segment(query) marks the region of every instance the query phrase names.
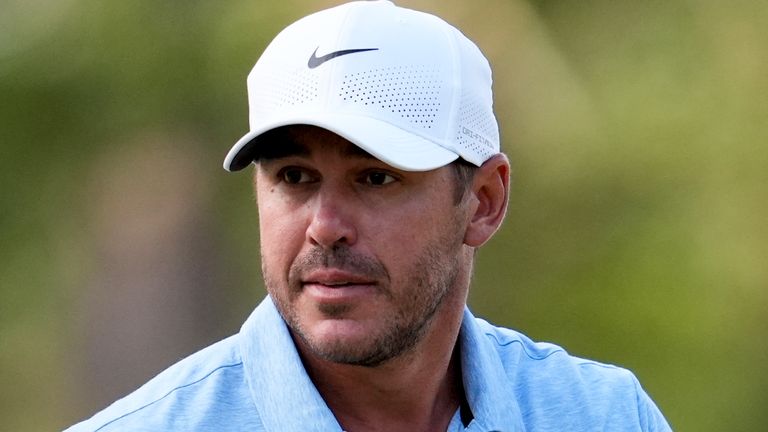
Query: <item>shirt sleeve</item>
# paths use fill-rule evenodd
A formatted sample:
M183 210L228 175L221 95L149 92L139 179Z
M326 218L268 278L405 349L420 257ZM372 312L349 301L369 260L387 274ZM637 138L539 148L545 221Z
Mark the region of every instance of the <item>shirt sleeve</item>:
M637 398L638 412L642 430L648 432L671 432L672 430L670 426L659 409L642 387L637 379L633 376L634 383L637 393Z

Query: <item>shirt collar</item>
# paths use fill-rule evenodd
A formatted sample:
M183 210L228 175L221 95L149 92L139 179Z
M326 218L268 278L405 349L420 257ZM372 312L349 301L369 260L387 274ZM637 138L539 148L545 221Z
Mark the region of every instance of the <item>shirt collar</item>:
M507 375L498 353L469 310L465 307L459 338L461 355L463 383L466 397L474 418L467 430L475 430L478 425L480 430L495 431L524 431L525 427L522 420L522 416L514 394L514 384Z
M288 329L273 303L271 297L267 296L246 321L241 330L241 346L244 368L253 400L265 428L270 431L343 431L307 374ZM474 418L468 430L513 431L525 431L510 379L506 373L497 352L477 323L469 308L465 308L459 338L463 381L466 397Z
M317 432L336 431L341 432L342 429L307 374L287 327L274 305L271 299L268 295L246 321L241 330L241 346L244 368L253 399L265 429L269 431L302 432L306 431Z

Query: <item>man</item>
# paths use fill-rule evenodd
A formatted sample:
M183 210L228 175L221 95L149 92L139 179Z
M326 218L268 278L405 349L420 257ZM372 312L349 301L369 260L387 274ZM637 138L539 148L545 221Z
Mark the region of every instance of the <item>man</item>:
M130 395L71 430L346 431L637 431L671 430L658 410L629 371L569 356L557 346L534 343L521 334L475 319L466 306L475 251L499 228L507 208L510 163L500 151L498 129L493 112L490 67L478 48L457 30L436 17L379 1L350 3L311 15L284 29L267 48L248 77L251 130L228 153L224 165L228 171L239 170L253 163L260 224L262 267L268 294L237 334L181 361Z

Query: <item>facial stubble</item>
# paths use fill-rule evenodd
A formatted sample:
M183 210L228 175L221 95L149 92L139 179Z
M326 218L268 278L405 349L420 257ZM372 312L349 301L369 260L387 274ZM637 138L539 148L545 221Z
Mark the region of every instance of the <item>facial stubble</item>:
M269 271L263 258L263 272L268 289L278 309L292 332L311 353L327 361L343 364L374 367L412 351L424 337L446 299L458 288L457 279L459 271L458 259L461 242L454 238L443 238L432 247L428 247L414 260L407 270L408 277L399 290L391 289L391 278L384 265L375 259L353 253L347 246L341 245L327 250L317 248L296 259L289 271L286 289L282 289ZM395 306L392 316L385 316L364 343L351 343L341 338L317 340L305 326L295 306L301 293L301 275L317 267L332 267L364 275L383 282L376 285L379 295ZM354 306L348 305L336 306L320 305L317 310L328 318L341 318Z

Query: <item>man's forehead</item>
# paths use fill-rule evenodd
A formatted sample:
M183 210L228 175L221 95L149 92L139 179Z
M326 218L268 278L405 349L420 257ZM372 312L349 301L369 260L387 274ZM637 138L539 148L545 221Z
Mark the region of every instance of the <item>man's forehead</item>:
M317 152L324 151L332 151L343 157L371 159L378 160L376 157L357 145L335 133L319 127L307 125L293 125L280 127L266 133L262 136L254 150L254 161L282 158L292 156L303 156L308 157Z

